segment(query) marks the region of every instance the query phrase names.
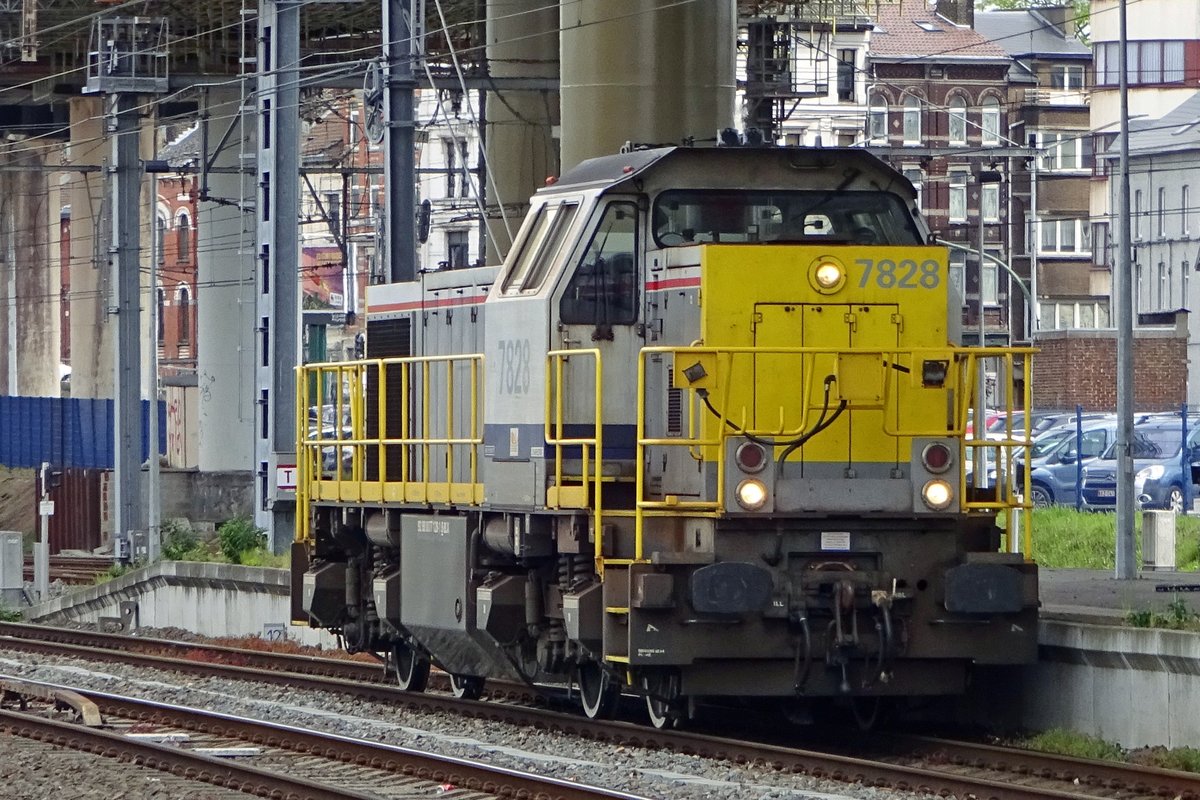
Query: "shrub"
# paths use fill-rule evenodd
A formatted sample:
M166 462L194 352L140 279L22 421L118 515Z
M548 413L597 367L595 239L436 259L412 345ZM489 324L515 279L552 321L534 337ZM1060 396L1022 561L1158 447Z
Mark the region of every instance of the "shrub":
M22 612L17 610L2 606L0 606L0 622L19 622L23 620Z
M265 531L255 526L251 520L242 516L223 523L218 529L218 539L221 551L230 564L241 564L244 555L256 549L264 546L266 541Z
M192 560L188 557L200 546L199 538L191 528L176 520L170 520L163 524L161 528L162 547L161 551L163 560Z

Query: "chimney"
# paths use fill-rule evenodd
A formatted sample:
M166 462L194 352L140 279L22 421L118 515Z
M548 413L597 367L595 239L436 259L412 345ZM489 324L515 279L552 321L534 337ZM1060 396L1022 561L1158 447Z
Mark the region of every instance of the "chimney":
M1075 16L1074 9L1068 6L1047 6L1033 9L1050 23L1063 35L1068 38L1075 38L1073 26Z
M937 13L957 24L973 28L974 24L974 0L937 0L936 7Z

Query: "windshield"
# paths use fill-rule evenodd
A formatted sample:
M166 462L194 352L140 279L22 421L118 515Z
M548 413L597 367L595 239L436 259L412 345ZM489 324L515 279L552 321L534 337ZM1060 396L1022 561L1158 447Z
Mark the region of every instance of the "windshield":
M1134 440L1132 444L1132 456L1136 459L1157 459L1166 458L1178 454L1181 448L1182 434L1179 428L1145 428L1134 432ZM1117 443L1115 440L1105 452L1103 458L1107 460L1115 460Z
M1063 431L1052 432L1038 438L1031 448L1031 457L1035 459L1045 457L1049 455L1062 444L1064 440L1074 437L1074 430L1061 430Z
M686 246L709 242L732 243L779 241L806 241L888 245L917 245L922 243L912 216L899 195L878 191L838 191L832 190L778 191L679 190L660 193L654 204L654 240L662 247Z

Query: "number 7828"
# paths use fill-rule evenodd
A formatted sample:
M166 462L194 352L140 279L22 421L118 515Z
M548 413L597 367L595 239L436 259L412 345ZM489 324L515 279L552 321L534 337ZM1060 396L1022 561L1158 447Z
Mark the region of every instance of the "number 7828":
M856 259L855 263L863 268L858 288L866 288L873 285L881 289L934 289L939 286L941 271L940 263L932 258L919 262L910 258L897 261L889 259Z

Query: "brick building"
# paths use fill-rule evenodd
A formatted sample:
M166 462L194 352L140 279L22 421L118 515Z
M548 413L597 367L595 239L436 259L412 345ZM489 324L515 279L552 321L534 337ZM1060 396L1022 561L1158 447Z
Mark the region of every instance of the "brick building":
M200 135L197 127L187 130L160 150L160 159L166 161L176 172L153 177L155 196L155 224L152 252L158 263L157 313L157 342L160 377L169 378L195 375L197 360L197 240L196 231L198 192L195 175L190 173L197 165Z
M1011 119L1007 95L1007 77L1012 61L1009 54L970 27L974 15L972 2L939 4L947 16L926 9L921 3L881 3L876 14L877 24L870 41L869 59L872 71L867 124L868 146L905 173L919 189L922 209L934 234L951 245L951 279L959 289L964 301L964 344L978 343L979 315L982 307L988 344L997 345L1023 338L1022 321L1009 304L1014 291L1007 271L988 259L981 270L969 249L977 250L982 225L985 251L1007 265L1010 260L1009 193L1013 159L1023 157L1024 148L1007 136Z

